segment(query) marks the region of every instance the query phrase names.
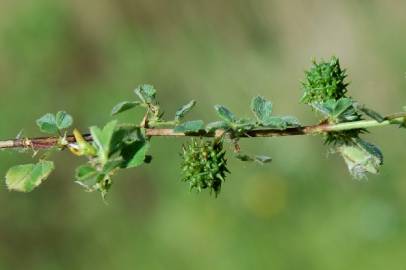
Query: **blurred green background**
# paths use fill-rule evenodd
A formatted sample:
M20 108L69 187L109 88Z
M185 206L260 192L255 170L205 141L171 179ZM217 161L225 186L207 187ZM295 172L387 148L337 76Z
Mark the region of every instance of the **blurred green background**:
M249 99L258 93L273 100L276 113L297 115L305 124L318 121L307 107L298 103L301 93L299 83L312 58L339 56L350 75L351 95L383 113L398 111L406 102L405 1L282 1L260 0L255 1L227 0L222 1L142 0L59 1L53 0L20 1L0 0L0 139L12 138L23 128L26 135L38 136L35 120L45 113L64 109L75 117L75 126L84 131L91 125L101 125L110 119L109 112L113 104L133 98L132 90L140 83L151 83L157 88L161 103L168 115L172 115L178 106L192 99L198 100L198 105L191 117L208 121L215 119L213 104L224 104L243 115L249 115ZM382 173L365 181L352 181L340 157L329 156L319 137L294 137L243 141L242 146L248 152L271 155L275 161L264 167L230 160L231 174L218 199L205 194L189 193L187 185L179 181L180 139L153 138L154 163L117 175L106 206L98 193L85 193L73 181L73 169L84 160L74 160L68 152L56 154L57 170L46 183L30 194L10 193L3 184L0 193L0 269L343 269L405 269L406 229L405 132L391 127L377 130L365 137L381 146L386 158ZM29 160L30 156L0 151L0 172L4 175L8 167ZM140 111L119 117L123 122L141 118Z

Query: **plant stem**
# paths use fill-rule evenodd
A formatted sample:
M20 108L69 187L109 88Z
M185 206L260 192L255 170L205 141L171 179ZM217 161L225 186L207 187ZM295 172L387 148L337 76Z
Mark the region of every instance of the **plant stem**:
M268 128L251 130L238 136L243 138L260 137L270 137L320 134L330 132L334 132L357 129L376 127L381 127L395 124L396 125L400 125L406 123L406 113L398 113L385 117L386 121L380 122L373 120L365 120L350 122L335 124L322 124L289 128L282 130ZM30 138L0 141L0 149L16 149L21 148L44 149L50 148L58 146L59 137L41 137L37 138ZM190 133L175 132L172 128L148 128L146 131L146 135L150 137L217 137L220 130L216 132L209 132L202 130L198 132ZM68 143L75 143L76 141L73 135L68 135L66 139ZM86 141L92 141L92 138L90 134L84 134L83 136Z

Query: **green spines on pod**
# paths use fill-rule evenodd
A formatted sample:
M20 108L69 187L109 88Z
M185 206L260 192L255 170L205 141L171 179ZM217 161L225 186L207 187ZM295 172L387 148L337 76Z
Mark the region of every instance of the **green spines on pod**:
M226 152L223 149L223 142L216 140L211 141L199 139L193 139L190 143L183 146L183 151L182 153L183 161L181 165L183 176L182 180L189 183L191 189L195 189L200 192L204 189L208 189L217 196L220 192L222 183L225 181L226 173L230 173L226 166L227 161L225 157Z
M345 82L347 75L345 70L340 67L339 59L336 57L332 57L329 62L322 60L318 63L315 61L313 61L313 65L309 70L305 72L306 77L302 84L304 94L301 100L304 103L309 104L321 102L325 102L330 99L337 100L346 96L348 83Z

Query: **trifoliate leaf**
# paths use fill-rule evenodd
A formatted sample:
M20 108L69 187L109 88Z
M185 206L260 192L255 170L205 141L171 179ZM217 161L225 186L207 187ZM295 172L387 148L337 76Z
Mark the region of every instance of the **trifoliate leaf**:
M251 109L255 115L258 120L261 124L268 121L271 116L272 112L272 104L271 102L266 100L265 98L260 96L257 96L252 99L251 104Z
M40 129L42 132L47 133L54 134L58 133L58 127L56 122L56 118L54 114L48 113L47 113L36 121L37 125Z
M113 116L131 109L135 107L140 105L141 103L137 101L124 101L119 103L115 106L114 106L111 112L111 116L112 114Z
M155 101L156 95L156 91L154 87L152 85L144 84L145 85L141 85L135 89L135 92L139 97L143 103L152 103Z
M95 126L91 127L90 130L93 140L94 144L97 149L100 162L103 164L107 162L110 152L110 147L112 138L117 124L117 120L115 120L110 122L102 129L101 129Z
M175 127L174 130L176 132L181 132L185 133L192 132L197 132L203 129L204 129L204 122L201 120L196 120L192 121L189 121L181 124Z
M78 167L75 172L75 177L77 181L83 181L88 179L93 178L98 175L99 172L93 166L87 165L83 165L79 167Z
M67 113L64 111L59 111L56 115L56 124L58 129L61 130L68 128L73 124L73 120L72 116Z
M121 155L124 160L121 164L122 169L123 168L131 168L136 167L141 165L145 162L147 151L148 153L149 146L150 146L148 141L137 141L133 143L122 148Z
M214 130L221 129L226 129L230 128L230 125L227 123L223 121L215 121L217 122L212 122L207 124L205 128L206 131L209 132L216 131Z
M237 120L235 116L229 109L222 105L215 105L215 107L214 107L217 112L217 113L221 119L228 123L232 123L237 121L235 120Z
M9 169L6 175L6 183L9 190L24 192L30 192L36 187L40 185L50 174L54 169L54 163L51 161L40 160L37 164L32 164L18 165L13 167Z
M196 103L196 102L197 101L193 100L188 103L184 105L176 112L175 116L175 120L178 121L183 118L186 114L192 110Z
M350 98L346 98L344 97L337 100L333 99L330 99L324 102L315 102L310 105L317 111L321 113L327 117L331 120L337 123L342 122L361 120L361 116L354 107L358 105Z

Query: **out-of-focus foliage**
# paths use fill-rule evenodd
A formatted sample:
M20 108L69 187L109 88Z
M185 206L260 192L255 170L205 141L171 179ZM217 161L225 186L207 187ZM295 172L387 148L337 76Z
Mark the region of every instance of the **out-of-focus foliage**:
M200 104L189 114L206 122L216 117L212 107L214 103L226 104L232 112L247 108L250 98L257 94L270 98L277 106L277 114L298 115L304 123L313 123L316 119L307 108L296 103L302 94L299 80L311 57L339 56L351 75L351 96L385 113L405 105L406 94L404 32L406 3L402 1L242 1L228 0L214 3L209 1L78 1L7 1L0 2L0 85L1 101L0 138L12 138L24 127L23 135L35 135L38 129L32 121L48 111L67 110L75 119L75 127L81 129L94 124L100 126L109 120L109 108L128 97L128 93L139 83L152 83L159 89L167 114L175 115L179 104L185 104L194 97ZM353 181L338 160L328 160L319 153L326 149L317 137L283 138L241 141L245 149L268 154L275 158L271 166L258 167L231 160L229 166L233 168L233 177L218 199L185 193L179 170L181 142L159 138L162 149L150 148L156 158L152 164L133 172L121 172L118 183L109 195L109 206L103 204L98 195L80 192L72 172L79 163L72 163L68 153L57 154L56 166L61 169L30 195L8 192L4 184L0 192L0 269L248 269L404 269L406 185L404 179L404 133L382 129L369 136L387 152L383 173L363 181ZM21 155L1 151L0 166L2 176L11 165L22 162ZM120 116L123 120L142 119L141 111L136 109Z

